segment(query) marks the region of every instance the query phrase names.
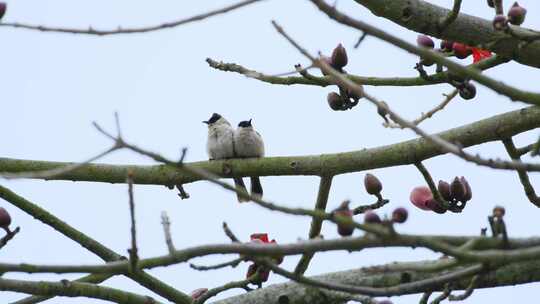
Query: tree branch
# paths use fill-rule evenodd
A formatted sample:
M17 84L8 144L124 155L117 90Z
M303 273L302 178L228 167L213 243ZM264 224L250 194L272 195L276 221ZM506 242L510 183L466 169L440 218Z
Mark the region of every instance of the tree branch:
M258 159L237 159L221 161L185 163L187 166L204 170L223 177L302 175L335 175L372 169L406 165L445 154L438 146L423 138L419 138L395 144L363 150L334 154L325 154L313 156L287 157L270 157ZM457 143L464 148L513 136L526 131L540 127L540 110L536 107L529 107L520 110L509 112L436 134L447 141ZM132 170L136 177L135 184L171 185L190 183L203 179L181 168L172 168L166 165L146 166L122 165L88 164L70 172L50 178L52 180L88 181L110 183L125 183L125 177L128 170ZM73 163L24 160L5 158L0 158L0 172L19 172L48 170L72 164Z

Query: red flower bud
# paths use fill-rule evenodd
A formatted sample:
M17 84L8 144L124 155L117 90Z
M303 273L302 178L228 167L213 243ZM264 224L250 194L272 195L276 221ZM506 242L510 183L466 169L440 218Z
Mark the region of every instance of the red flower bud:
M493 20L492 22L494 30L499 31L500 31L504 30L508 28L508 20L506 16L502 15L496 15Z
M430 200L433 200L433 195L431 191L428 187L424 186L420 186L413 189L410 195L410 200L414 205L420 209L425 210L430 210L430 209L427 204Z
M446 52L449 52L453 50L453 43L452 41L442 40L440 44L441 51L442 50Z
M251 280L251 283L256 284L262 284L262 283L267 281L269 277L270 270L266 269L265 269L254 263L249 266L247 271L246 278L249 278L256 274L258 270L259 275L255 278Z
M373 224L377 224L381 223L381 219L380 218L375 212L371 211L367 211L364 216L364 223Z
M190 294L191 298L195 300L196 300L202 296L202 295L208 291L208 288L200 288L193 290Z
M328 104L332 110L336 111L343 110L344 102L344 101L341 96L337 93L333 92L330 92L327 96L327 100Z
M434 48L434 41L429 37L425 35L418 35L417 40L418 47L419 46L429 48Z
M5 15L7 8L7 4L4 2L0 2L0 19Z
M464 201L465 202L469 201L472 197L472 191L470 186L467 180L462 176L460 178L461 183L463 184L465 188L465 192Z
M459 94L463 99L468 100L473 99L476 95L476 88L473 84L469 82L465 82L460 88L459 86Z
M7 210L2 207L0 207L0 227L5 229L8 230L11 223L11 218Z
M382 190L382 184L377 177L372 174L368 173L365 176L364 181L364 185L367 192L372 195L380 195L380 194Z
M463 59L468 57L471 53L471 52L470 48L466 45L461 43L455 42L454 41L452 48L456 57L460 59Z
M527 10L519 5L516 1L508 12L508 21L512 24L516 25L520 25L524 22Z
M461 181L458 177L455 177L455 178L450 185L450 190L452 198L453 198L458 201L463 202L465 197L465 188Z
M444 181L440 180L438 184L438 190L444 200L449 201L452 199L450 192L450 184Z
M403 223L407 220L408 216L408 212L405 208L401 207L397 208L392 212L392 221L396 223Z
M342 45L341 42L333 51L331 57L331 64L336 70L340 70L347 65L348 61L346 50Z

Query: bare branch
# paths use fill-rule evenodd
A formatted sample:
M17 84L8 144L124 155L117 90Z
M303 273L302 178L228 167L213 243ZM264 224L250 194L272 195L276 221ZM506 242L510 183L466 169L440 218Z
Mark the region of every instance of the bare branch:
M128 249L130 264L133 269L137 268L137 264L139 259L138 254L137 242L136 237L136 230L135 209L133 189L133 173L128 171L127 180L128 186L129 206L131 225L130 234L131 232L131 247L132 248Z
M205 19L217 15L224 14L233 10L258 2L263 0L245 0L223 8L192 16L187 18L152 26L132 28L123 28L119 26L117 29L105 30L97 30L92 27L86 29L55 27L28 24L15 22L11 23L0 23L1 27L21 28L22 29L32 30L44 32L51 32L103 36L122 34L128 34L152 32L175 27L185 24Z
M165 240L169 253L173 253L176 249L173 243L171 233L170 226L171 224L168 216L166 212L167 211L162 211L161 216L162 221L161 223L163 227L164 232Z

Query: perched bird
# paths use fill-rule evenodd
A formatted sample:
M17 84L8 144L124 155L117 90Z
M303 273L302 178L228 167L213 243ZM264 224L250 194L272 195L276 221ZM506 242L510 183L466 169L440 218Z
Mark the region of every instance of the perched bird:
M264 157L265 152L264 147L264 143L259 133L255 131L251 123L251 119L247 121L241 121L238 125L238 127L234 133L234 140L236 156L240 158L253 158ZM262 197L263 193L263 189L258 176L251 177L251 194Z
M234 142L234 130L229 122L219 114L214 113L209 120L202 122L208 124L207 150L210 160L216 160L233 158L235 157ZM235 186L246 191L246 188L242 178L234 178ZM246 200L237 194L238 200L240 202L245 202Z

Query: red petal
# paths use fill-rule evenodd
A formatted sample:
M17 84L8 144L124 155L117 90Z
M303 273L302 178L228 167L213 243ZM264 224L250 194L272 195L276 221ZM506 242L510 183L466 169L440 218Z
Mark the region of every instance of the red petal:
M477 48L472 48L473 62L474 63L475 63L484 59L492 56L491 52L489 51Z
M259 240L263 242L264 243L269 243L268 234L266 233L254 233L256 234L252 234L250 237L251 240Z

